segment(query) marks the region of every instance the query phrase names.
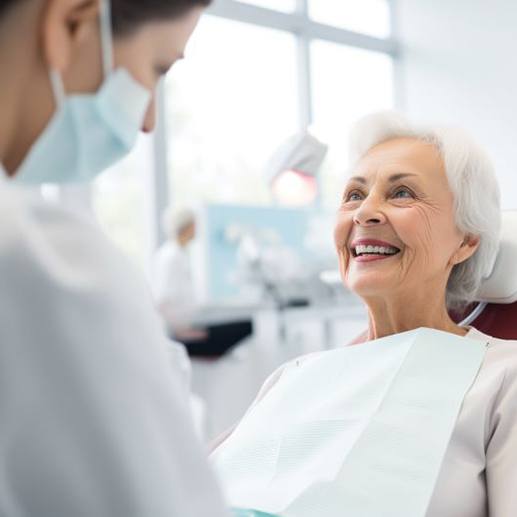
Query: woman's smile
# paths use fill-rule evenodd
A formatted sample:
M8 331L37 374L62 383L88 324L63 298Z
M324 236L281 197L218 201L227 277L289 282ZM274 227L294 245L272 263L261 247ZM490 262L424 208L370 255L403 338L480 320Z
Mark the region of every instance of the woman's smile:
M437 149L429 143L409 138L398 138L378 144L368 151L357 163L345 187L335 233L340 255L342 275L346 285L360 296L381 297L386 300L396 297L410 298L420 285L431 284L440 289L446 285L454 256L463 238L454 221L454 199L449 187L443 161Z
M349 249L351 257L356 263L368 263L378 261L384 261L396 257L401 251L399 248L388 242L375 239L356 239L352 241Z

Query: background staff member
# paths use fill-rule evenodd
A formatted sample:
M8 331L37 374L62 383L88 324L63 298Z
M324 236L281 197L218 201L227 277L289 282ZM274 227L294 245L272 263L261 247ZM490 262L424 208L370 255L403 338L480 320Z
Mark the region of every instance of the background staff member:
M197 231L195 212L186 208L174 210L168 207L163 214L163 226L168 239L156 253L153 275L154 293L156 303L172 338L182 342L191 356L219 356L252 333L252 323L249 319L232 321L200 327L194 326L192 322L200 308L193 279L189 247L196 237Z

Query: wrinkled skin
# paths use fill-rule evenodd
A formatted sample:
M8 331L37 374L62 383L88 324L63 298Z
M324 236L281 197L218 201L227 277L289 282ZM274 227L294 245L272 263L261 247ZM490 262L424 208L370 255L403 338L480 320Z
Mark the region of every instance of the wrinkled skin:
M479 246L479 240L475 237L463 234L456 226L454 212L454 198L449 186L443 162L436 148L431 144L411 138L398 138L381 143L369 150L358 162L345 187L335 230L335 242L338 254L342 279L346 286L363 298L368 307L370 320L369 337L371 339L424 326L463 335L467 332L449 319L445 302L446 285L453 266L469 258ZM373 239L385 242L399 250L396 254L380 260L362 261L354 256L353 243L359 239Z

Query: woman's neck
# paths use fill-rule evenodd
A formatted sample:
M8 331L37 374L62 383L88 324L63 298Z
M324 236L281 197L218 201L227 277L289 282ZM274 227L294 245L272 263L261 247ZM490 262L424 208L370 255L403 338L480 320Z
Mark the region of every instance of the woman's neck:
M17 103L17 98L16 86L18 71L18 66L15 60L20 57L17 53L17 44L19 40L16 39L14 22L13 15L8 12L1 21L0 28L0 75L1 79L0 84L0 163L5 164L13 136ZM16 30L22 30L18 26ZM23 66L23 60L20 66Z
M445 296L419 295L412 292L411 296L398 296L383 298L373 298L365 300L368 307L369 319L368 340L377 339L382 337L423 327L431 328L464 336L468 331L455 323L450 317L446 307Z
M23 107L31 120L40 118L39 114L31 111L35 105L41 104L38 96L33 94L40 89L40 84L34 79L41 75L40 68L45 69L41 59L41 35L36 29L40 20L42 7L39 2L21 2L2 15L0 27L0 161L7 170L12 172L32 142L34 135L23 131L23 126L20 120L20 112ZM20 137L21 132L25 138Z
M4 163L6 159L12 136L14 129L15 112L16 106L14 95L12 80L9 76L10 74L5 71L5 78L4 75L3 70L0 70L0 75L2 75L2 81L0 81L0 111L1 115L0 120L0 163ZM0 63L4 63L4 53L8 50L5 48L0 48Z

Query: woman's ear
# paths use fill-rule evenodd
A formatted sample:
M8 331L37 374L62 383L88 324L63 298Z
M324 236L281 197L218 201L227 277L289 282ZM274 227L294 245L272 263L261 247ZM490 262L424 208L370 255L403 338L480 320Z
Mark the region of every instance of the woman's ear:
M471 257L479 247L480 241L480 237L468 234L466 234L460 246L451 258L451 265L453 266L461 263L465 261Z
M42 37L43 57L48 67L62 73L68 68L77 48L81 45L86 38L90 37L92 33L97 34L99 24L98 20L100 0L47 0L42 15Z

